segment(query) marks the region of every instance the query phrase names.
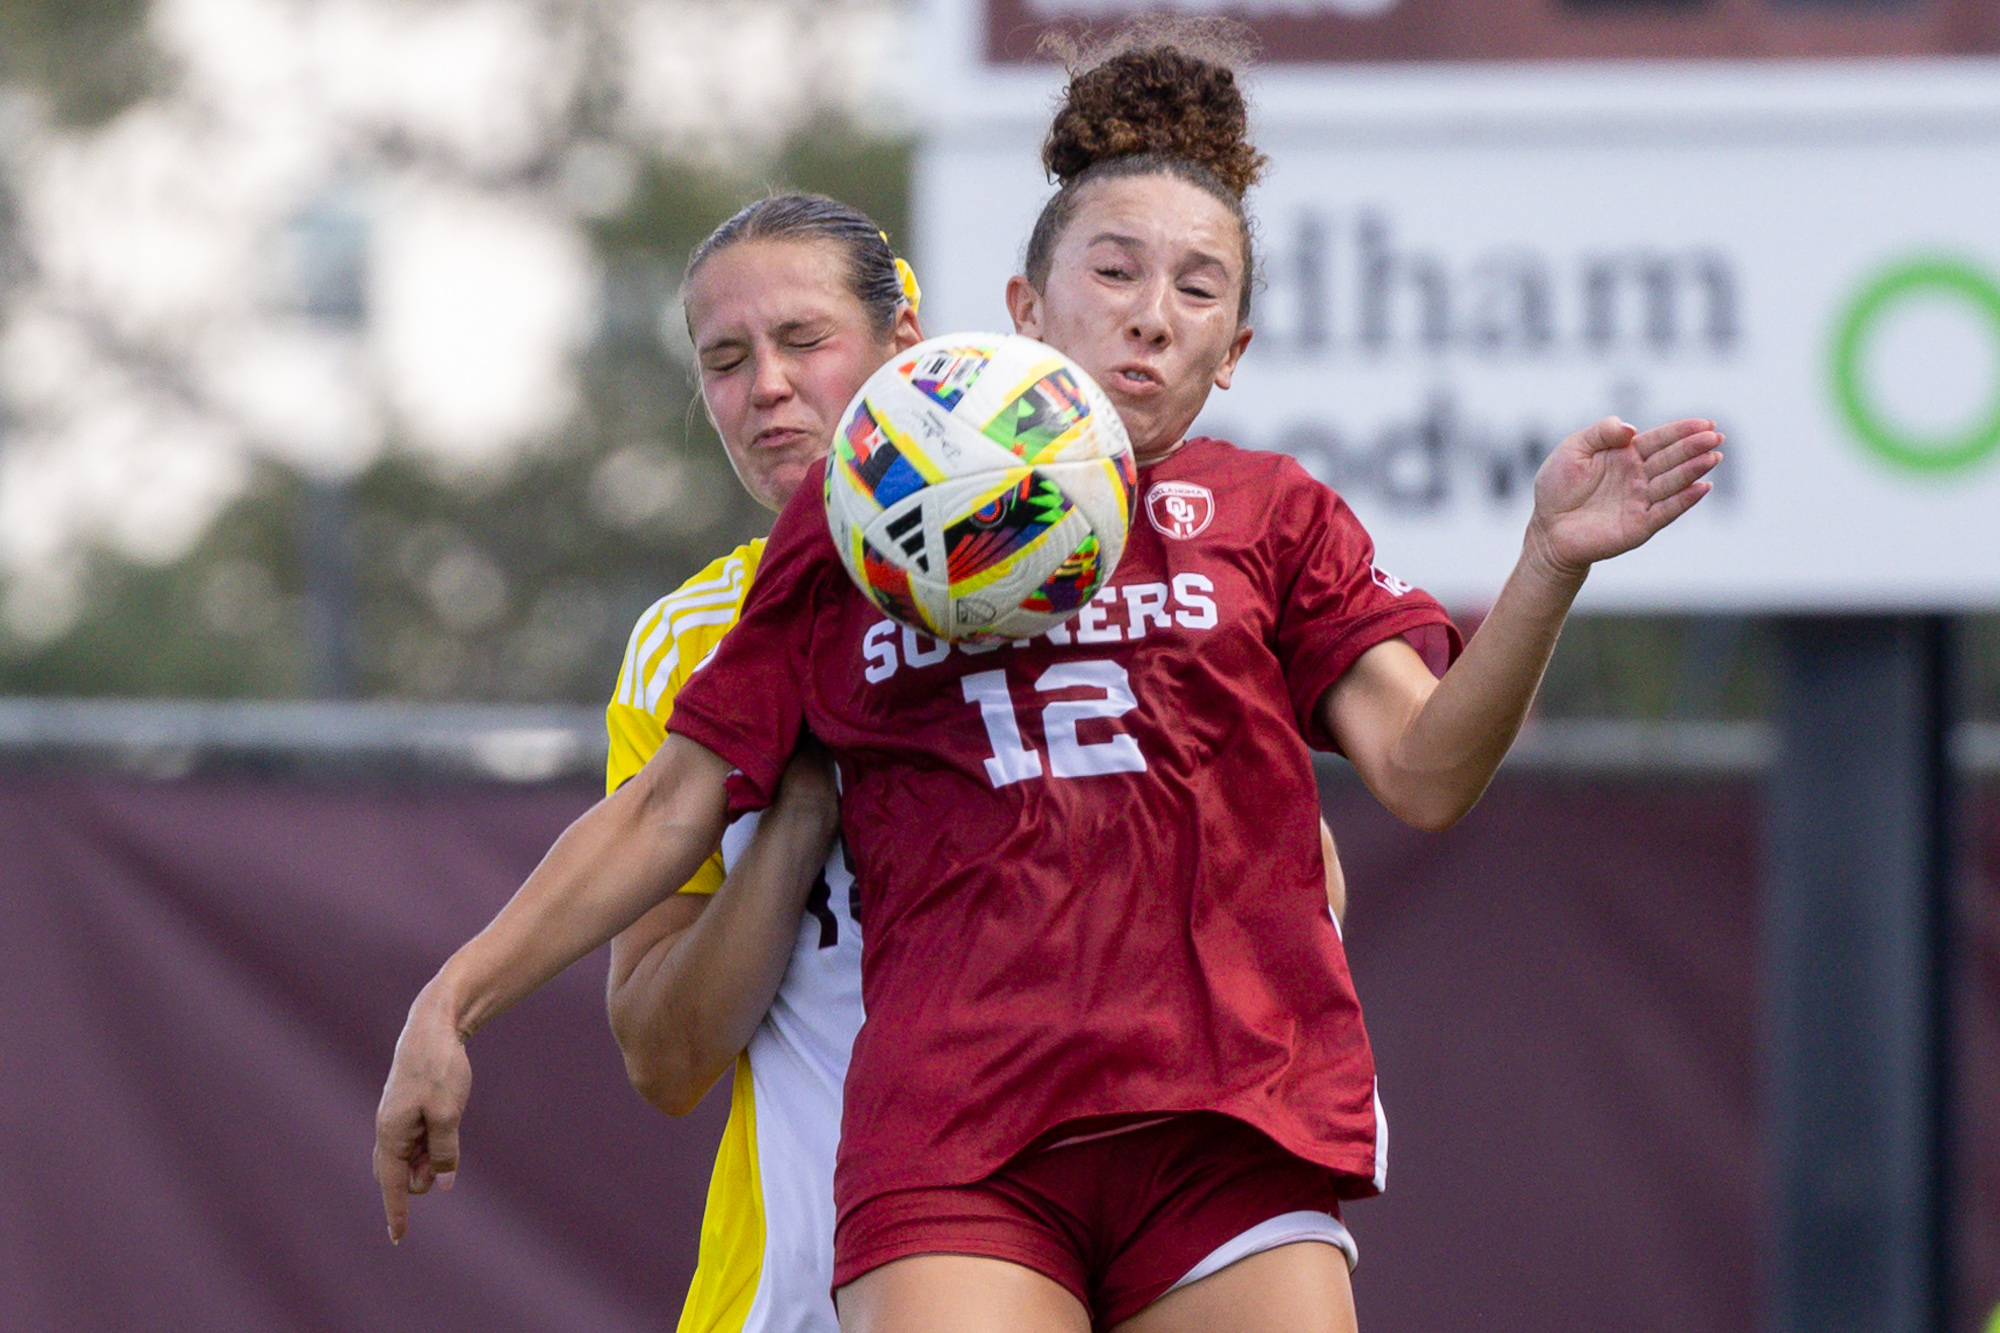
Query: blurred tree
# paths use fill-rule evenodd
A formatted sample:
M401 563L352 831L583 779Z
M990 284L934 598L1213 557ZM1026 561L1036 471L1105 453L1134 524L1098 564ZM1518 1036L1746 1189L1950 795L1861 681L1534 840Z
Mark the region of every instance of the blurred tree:
M797 128L774 143L672 128L661 99L706 97L749 67L679 64L665 32L698 49L741 27L742 4L674 0L642 8L675 27L642 29L624 0L544 0L532 7L561 93L546 107L523 95L537 138L506 167L467 158L449 139L413 134L392 108L348 113L341 155L352 180L408 178L554 210L587 238L602 279L595 334L576 359L577 408L528 450L464 478L429 469L393 421L388 451L348 483L356 680L362 695L592 701L604 697L635 615L708 559L768 524L735 484L696 403L675 290L687 251L735 208L773 186L825 190L866 209L907 249L909 143L827 108L871 105L824 25L888 10L895 0L762 0L765 17L782 16L807 59L798 88L771 86L757 95L788 105L770 116ZM46 618L60 632L15 634L0 616L0 693L294 697L312 689L300 553L306 479L267 452L250 467L253 480L186 553L162 566L97 548L83 560L78 610ZM7 90L24 91L74 142L138 104L173 98L178 66L148 42L148 0L0 0L0 322L9 319L8 282L23 291L38 274L14 235L21 175L8 169ZM1757 622L1729 617L1579 617L1567 631L1542 693L1547 715L1759 717L1769 695L1768 636ZM250 438L257 430L206 399L191 337L134 335L68 290L41 299L40 318L72 321L120 379ZM1968 619L1967 689L1974 715L2000 719L2000 616ZM733 83L726 124L758 119ZM8 403L0 397L0 462L5 462Z
M283 494L291 479L266 467L247 495L216 522L186 559L161 568L98 553L89 562L83 595L90 610L68 633L30 652L0 656L0 693L26 694L225 697L285 697L299 694L304 671L297 599L291 591L294 543L289 524L294 508Z
M1747 616L1583 616L1574 617L1564 632L1536 706L1544 716L1602 716L1650 719L1695 718L1752 719L1766 716L1772 704L1774 640L1768 620ZM1960 616L1960 700L1966 719L2000 723L2000 615L1985 613Z
M1768 709L1771 685L1770 636L1761 620L1730 616L1579 616L1566 626L1536 706L1545 716L1609 716L1648 719L1697 718L1745 719L1763 716Z
M654 157L641 162L628 202L588 227L605 279L599 328L580 365L581 404L559 435L490 475L447 479L395 449L350 483L359 692L365 696L595 702L609 695L630 628L640 612L717 554L768 528L769 518L738 487L696 401L676 289L688 250L738 207L771 189L793 187L833 193L863 206L900 240L906 228L909 145L822 117L783 144L764 168L733 173ZM81 618L52 642L0 647L0 693L275 697L307 692L298 532L302 477L275 463L262 464L256 480L183 559L155 568L100 551L90 559Z
M147 0L0 0L0 82L30 88L47 98L57 118L69 124L94 124L109 118L144 93L155 70L154 59L142 33Z

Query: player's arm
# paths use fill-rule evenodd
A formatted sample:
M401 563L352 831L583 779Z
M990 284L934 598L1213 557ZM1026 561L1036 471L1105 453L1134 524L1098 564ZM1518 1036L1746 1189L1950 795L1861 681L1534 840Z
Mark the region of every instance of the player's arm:
M714 895L680 893L655 907L613 941L606 1007L633 1086L649 1101L672 1116L688 1113L744 1047L776 996L797 936L798 924L838 826L838 803L824 751L809 739L787 768L774 804L764 812L750 844Z
M1611 417L1563 440L1537 474L1535 508L1516 568L1464 652L1441 679L1433 677L1409 644L1393 639L1370 648L1320 697L1320 719L1374 794L1399 818L1425 830L1448 828L1477 803L1523 723L1566 616L1592 564L1635 548L1691 507L1711 486L1703 478L1720 460L1721 435L1705 420L1684 420L1641 433Z
M732 766L703 745L671 735L637 775L574 822L493 920L450 958L412 1003L377 1111L374 1163L392 1239L407 1228L408 1194L425 1192L438 1179L448 1188L458 1161L458 1126L472 1082L464 1041L473 1031L628 925L696 871L721 836L726 806L724 784Z

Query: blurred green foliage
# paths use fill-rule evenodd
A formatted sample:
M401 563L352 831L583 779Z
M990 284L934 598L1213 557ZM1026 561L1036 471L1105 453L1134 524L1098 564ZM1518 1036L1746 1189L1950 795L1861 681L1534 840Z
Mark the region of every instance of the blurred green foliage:
M1546 716L1743 720L1767 717L1774 701L1776 638L1771 620L1747 616L1575 616L1565 629L1536 706ZM2000 722L2000 614L1972 614L1957 618L1957 672L1960 706L1966 718Z
M1726 616L1577 616L1566 626L1537 703L1542 713L1559 716L1610 716L1655 719L1682 718L1756 718L1769 709L1772 684L1772 638L1767 623L1751 618Z
M837 117L823 117L783 145L768 169L736 177L657 157L644 163L632 200L618 214L595 225L594 232L601 251L611 254L635 252L674 257L676 274L686 255L731 213L756 197L788 187L831 194L867 213L884 227L899 252L908 248L910 142L871 135Z
M658 159L645 163L628 206L590 228L606 282L599 329L580 369L583 404L560 433L494 477L447 480L394 449L347 487L347 563L351 572L353 677L361 696L596 702L609 696L631 626L645 607L732 546L767 530L770 518L741 492L696 402L692 379L662 321L678 319L677 285L687 252L739 206L775 188L829 192L865 208L900 242L907 231L909 145L826 119L809 125L760 169L737 176ZM0 641L0 693L238 698L303 696L313 689L301 556L305 482L271 463L185 558L160 568L100 554L91 562L81 620L47 644Z
M99 553L90 563L83 592L90 611L71 632L35 651L0 656L0 691L16 694L109 695L164 695L206 697L281 697L299 694L304 670L296 607L280 590L294 581L289 509L282 494L287 479L266 468L248 496L225 512L186 559L166 567L146 566Z
M30 87L46 98L58 120L73 124L93 124L105 120L143 94L155 72L155 61L143 35L146 0L0 0L0 82Z
M496 476L450 482L394 450L347 488L346 558L352 582L351 642L355 688L364 696L598 702L609 692L635 616L709 560L769 525L735 483L696 403L683 339L675 337L678 277L689 250L740 205L772 189L794 187L833 193L872 214L902 251L909 241L909 144L821 117L755 167L731 173L655 156L642 161L625 206L586 225L605 277L600 327L581 367L582 406L561 432ZM0 640L0 693L228 698L305 696L315 688L301 555L307 484L271 463L182 560L153 567L99 552L87 568L82 617L50 643ZM1538 707L1549 716L1757 718L1770 708L1773 639L1767 623L1744 617L1580 617L1565 630ZM0 0L0 83L31 89L68 125L99 124L159 85L161 70L145 39L146 0ZM1972 716L2000 719L2000 615L1964 618L1964 694ZM578 132L606 132L592 108L582 107ZM5 253L9 200L0 189L0 255Z

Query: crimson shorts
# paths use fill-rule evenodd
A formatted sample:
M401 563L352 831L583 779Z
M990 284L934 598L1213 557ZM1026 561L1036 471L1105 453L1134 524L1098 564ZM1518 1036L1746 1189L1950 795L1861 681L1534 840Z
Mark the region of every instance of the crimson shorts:
M921 1254L962 1254L999 1258L1024 1265L1064 1286L1086 1307L1096 1328L1105 1329L1139 1312L1232 1238L1285 1213L1316 1212L1339 1218L1340 1174L1290 1154L1246 1123L1216 1113L1192 1113L1069 1140L1023 1155L982 1180L963 1186L896 1191L866 1201L841 1218L836 1232L834 1286L838 1289L886 1262Z

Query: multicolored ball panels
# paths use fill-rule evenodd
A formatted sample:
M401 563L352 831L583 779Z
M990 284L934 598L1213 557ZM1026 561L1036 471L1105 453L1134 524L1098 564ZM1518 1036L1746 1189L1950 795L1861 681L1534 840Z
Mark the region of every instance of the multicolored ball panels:
M1137 467L1124 428L1108 398L1080 367L1050 347L1020 335L962 334L931 339L893 358L869 378L843 415L826 471L825 502L835 547L858 585L888 616L926 635L967 643L1030 637L1066 621L1105 584L1122 554L1131 519Z

